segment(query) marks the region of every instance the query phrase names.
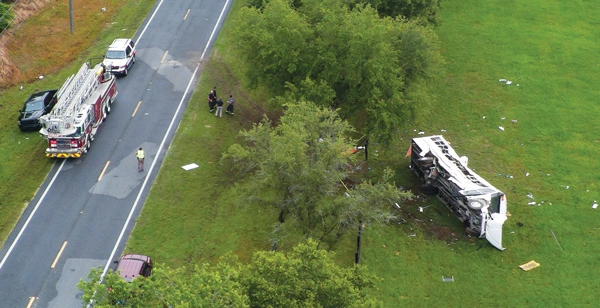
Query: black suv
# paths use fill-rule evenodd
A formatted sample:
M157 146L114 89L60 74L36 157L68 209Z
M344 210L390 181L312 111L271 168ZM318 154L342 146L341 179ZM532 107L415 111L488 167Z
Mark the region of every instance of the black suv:
M32 94L26 101L20 111L19 109L20 114L18 118L18 125L21 131L35 131L41 129L41 125L38 120L43 115L49 113L57 102L56 94L57 90L47 90Z

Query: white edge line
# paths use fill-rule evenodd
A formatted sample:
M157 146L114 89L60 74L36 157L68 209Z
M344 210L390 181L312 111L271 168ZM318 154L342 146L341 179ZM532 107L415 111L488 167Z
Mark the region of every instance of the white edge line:
M146 24L146 25L140 34L140 35L137 39L136 45L140 41L143 35L150 24L154 17L158 11L163 2L163 0L161 0L154 12Z
M44 191L44 192L40 198L24 224L6 253L4 257L0 263L0 270L19 240L31 220L47 194L54 182L58 176L66 161L65 158L56 172L52 178L52 179Z
M201 56L201 60L203 60L206 52L208 49L215 33L218 27L218 26L221 22L221 20L225 11L228 6L230 0L226 0L225 4L222 9L218 19L212 31L208 41L205 47Z

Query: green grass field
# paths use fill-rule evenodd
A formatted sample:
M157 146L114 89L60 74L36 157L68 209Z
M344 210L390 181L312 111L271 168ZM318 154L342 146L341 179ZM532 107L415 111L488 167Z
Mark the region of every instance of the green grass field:
M600 35L600 17L595 14L596 5L589 1L536 0L527 2L502 1L444 0L442 4L441 25L436 31L441 39L446 66L439 83L433 87L434 107L413 125L401 128L394 151L385 151L373 143L369 165L375 173L386 165L397 169L397 184L410 188L419 182L408 169L409 160L404 157L411 138L420 130L428 134L444 134L459 154L469 156L470 167L507 194L510 216L503 229L505 251L498 251L485 241L466 237L458 220L434 199L420 200L401 206L406 223L391 225L368 225L363 232L362 263L381 279L376 288L369 291L387 307L408 306L454 307L477 306L505 307L540 306L559 307L596 305L599 246L600 235L599 209L591 209L595 199L600 201L598 169L600 165L594 158L600 144L597 121L599 90L593 85L600 75L597 39ZM278 217L275 211L249 204L236 192L235 179L219 161L222 151L236 140L237 132L258 119L269 96L261 92L245 90L241 72L246 68L228 51L229 27L226 22L218 39L158 176L127 246L127 251L149 254L158 262L173 266L192 263L213 262L226 253L234 253L247 261L253 251L270 248L270 232ZM16 123L9 133L1 132L2 155L25 155L38 165L50 167L35 151L43 152L38 139L28 140L16 131ZM232 93L237 99L236 116L217 119L207 112L205 97L214 84L222 95ZM347 265L353 264L356 234L348 234L334 247L339 263ZM0 166L2 177L13 176L22 158ZM32 192L43 175L24 175L20 181L32 182L21 189ZM527 273L517 267L531 260L539 262L541 266ZM17 139L29 147L16 153L7 147ZM299 236L290 235L280 248L286 250L300 240ZM185 172L180 166L195 162L200 168ZM11 205L28 201L11 193ZM442 283L442 276L454 276L454 282ZM242 3L236 0L230 14L234 14ZM16 215L20 208L14 206L10 215ZM106 32L101 37L112 37L115 33ZM499 79L511 80L512 84L501 83ZM428 207L421 214L417 206Z

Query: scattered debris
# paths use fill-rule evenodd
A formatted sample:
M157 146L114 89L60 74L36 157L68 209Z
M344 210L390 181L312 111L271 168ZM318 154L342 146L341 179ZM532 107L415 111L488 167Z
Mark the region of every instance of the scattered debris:
M515 124L518 122L515 118L513 121L512 119L512 123Z
M519 266L522 270L527 271L531 270L532 269L536 268L540 266L540 264L533 260Z
M426 133L422 131L420 131L419 130L418 135L423 135Z
M527 178L529 176L529 172L528 171L525 175Z
M187 171L200 167L196 164L194 163L191 164L190 164L182 166L183 169Z
M419 212L423 212L424 210L425 209L431 206L430 204L429 206L421 207L418 208Z
M504 127L503 126L499 126L499 130L504 131Z
M485 116L484 115L482 119L485 119L487 117Z
M501 117L501 120L505 120L505 117Z
M519 222L518 221L516 225L519 227L523 227L525 225L523 223Z
M454 278L453 276L449 277L446 277L442 276L442 281L445 282L454 282Z
M598 204L595 199L594 202L592 206L592 209L596 209L598 206Z
M536 202L529 202L528 205L532 205L530 206L536 205Z
M441 132L446 132L446 130L445 129L441 129Z
M38 77L40 80L45 78L44 77L43 75L42 75L41 75Z
M531 199L534 199L533 195L531 194L533 193L528 192L527 197Z

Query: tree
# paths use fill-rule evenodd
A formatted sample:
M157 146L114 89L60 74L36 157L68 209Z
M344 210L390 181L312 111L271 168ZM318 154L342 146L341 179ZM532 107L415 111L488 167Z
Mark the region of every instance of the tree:
M93 269L88 276L88 281L80 281L77 287L84 292L83 299L85 305L93 298L95 307L187 307L249 307L249 302L246 289L241 283L240 273L242 265L233 258L226 258L212 267L208 264L196 265L191 268L183 267L173 269L168 267L156 267L151 278L139 277L127 283L115 272L109 271L104 279L105 283L100 283L101 268Z
M233 21L235 49L242 59L253 64L247 75L252 85L266 87L271 93L288 98L283 91L294 91L290 96L297 100L311 100L321 106L334 107L343 119L355 119L360 131L383 141L392 140L396 129L414 118L417 111L425 108L424 99L414 100L411 94L412 84L425 80L440 62L436 35L414 21L404 19L380 18L376 10L370 6L358 5L351 9L338 0L305 0L297 7L285 0L270 0L260 8L243 8ZM324 93L323 100L315 99L314 94Z
M308 242L299 244L290 252L286 254L279 252L257 252L246 270L243 284L247 286L251 307L376 307L377 302L364 294L364 290L372 286L375 277L368 274L364 268L360 266L345 268L338 266L333 259L333 254L323 250L318 250L316 241L308 240Z
M342 0L352 7L360 5L368 4L377 10L381 16L404 18L410 20L422 20L437 26L438 22L440 3L439 5L440 0Z
M322 239L331 234L340 235L357 225L359 221L386 222L393 218L388 207L396 202L403 202L411 197L410 192L402 192L389 182L391 175L390 171L379 181L375 183L368 181L349 187L344 182L360 175L360 164L359 157L351 154L356 142L346 136L354 130L348 123L340 118L335 111L317 106L309 102L287 104L285 113L276 127L266 118L250 130L239 133L246 143L232 145L223 156L224 160L246 178L240 185L251 200L261 204L274 206L280 211L279 220L282 224L289 217L307 236Z
M226 256L215 265L203 264L191 268L183 267L175 269L161 266L155 266L154 273L150 278L139 277L128 283L116 273L109 271L105 277L104 282L100 283L101 268L92 269L88 277L88 281L81 280L77 287L84 292L83 299L84 308L94 298L94 307L106 308L111 307L230 307L364 307L375 306L376 302L363 292L372 285L375 278L361 266L342 268L333 259L333 254L319 249L314 241L310 240L306 243L302 243L286 254L279 252L256 252L249 264L245 265L238 262L234 257Z

